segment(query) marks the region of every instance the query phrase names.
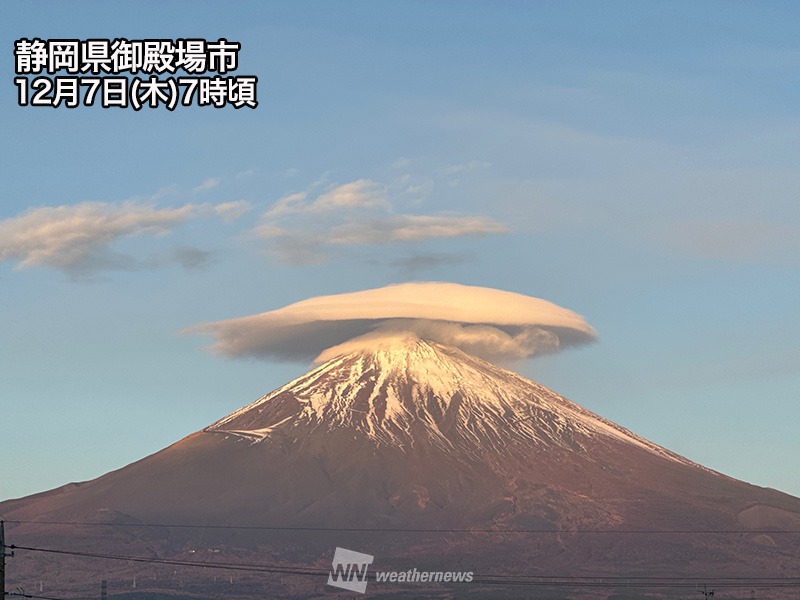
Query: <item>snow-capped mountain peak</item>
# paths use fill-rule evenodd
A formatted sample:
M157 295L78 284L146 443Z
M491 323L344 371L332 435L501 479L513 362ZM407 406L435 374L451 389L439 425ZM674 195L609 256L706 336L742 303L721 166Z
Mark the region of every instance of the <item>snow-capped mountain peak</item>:
M375 342L371 349L335 357L295 380L211 425L205 431L237 435L255 443L303 438L315 432L348 430L379 445L393 446L404 450L432 446L441 450L477 453L492 450L503 453L533 445L581 451L597 443L609 442L630 444L668 459L694 464L588 411L528 379L448 346L420 339L411 334L398 334Z
M629 577L635 573L676 572L697 578L725 567L729 573L782 576L797 564L798 542L791 536L764 533L800 528L800 499L738 481L695 464L604 419L525 378L446 345L417 338L412 334L339 346L342 353L254 403L148 457L89 482L74 484L0 505L5 518L29 521L39 547L59 547L57 522L176 523L234 523L247 527L176 528L147 526L147 536L133 538L126 527L114 528L118 546L138 544L142 555L152 551L155 538L164 552L176 552L182 538L193 550L198 544L251 549L254 563L265 558L265 550L284 543L294 557L308 543L302 562L315 565L333 544L372 549L386 557L401 548L401 559L433 565L449 556L486 557L500 573L510 568L529 573L532 564L550 572L594 572ZM70 545L86 542L85 529L66 528ZM739 531L735 536L693 535L700 528ZM40 565L30 561L25 581L39 575ZM106 575L101 564L92 574L93 581ZM331 530L329 534L309 534L310 529Z

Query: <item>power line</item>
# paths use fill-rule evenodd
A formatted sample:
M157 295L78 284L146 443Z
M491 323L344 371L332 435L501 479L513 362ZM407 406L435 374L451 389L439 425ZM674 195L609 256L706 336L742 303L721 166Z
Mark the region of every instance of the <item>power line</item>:
M44 600L68 600L66 599L46 596L27 594L23 592L7 592L5 596L14 596L18 597L35 599Z
M224 563L210 561L206 562L184 560L99 553L47 548L41 548L13 545L8 547L18 550L73 556L88 558L94 558L176 566L211 568L227 570L291 574L289 573L313 575L327 574L328 570L270 564Z
M747 530L737 529L629 529L625 530L603 529L556 530L548 529L482 529L460 528L437 529L431 528L410 528L366 527L362 528L346 527L311 527L289 526L251 525L192 524L126 523L73 522L61 521L7 520L6 523L19 525L26 524L77 526L134 527L189 529L248 530L315 532L425 533L527 534L603 534L672 535L689 534L693 535L772 534L800 534L800 530L772 529Z
M673 576L601 576L579 575L523 575L479 574L473 578L472 583L490 585L506 585L548 587L605 588L666 588L693 587L710 583L719 588L800 588L800 577L779 577L727 576L717 577ZM175 566L211 568L215 569L275 574L323 576L329 574L328 570L309 567L293 567L288 565L204 562L76 551L48 548L41 548L13 545L8 547L18 550L56 554L98 559L103 559Z

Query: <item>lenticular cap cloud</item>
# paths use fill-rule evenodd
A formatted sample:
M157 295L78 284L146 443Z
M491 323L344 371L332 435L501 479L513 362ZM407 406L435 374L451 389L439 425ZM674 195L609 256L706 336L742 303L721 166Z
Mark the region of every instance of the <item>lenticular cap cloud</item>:
M542 299L490 288L438 282L403 283L376 289L313 298L260 314L203 324L190 328L190 332L211 335L214 340L211 350L224 356L287 360L326 360L339 354L373 348L383 340L411 336L456 346L467 352L495 362L503 362L558 351L568 346L592 342L596 334L581 315Z

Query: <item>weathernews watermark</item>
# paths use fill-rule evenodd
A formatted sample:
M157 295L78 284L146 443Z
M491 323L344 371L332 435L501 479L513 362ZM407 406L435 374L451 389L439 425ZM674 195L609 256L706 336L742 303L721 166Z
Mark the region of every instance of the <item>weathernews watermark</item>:
M327 584L332 586L359 593L365 594L368 581L368 569L374 560L374 556L342 548L336 547L332 563L332 569L329 573ZM407 571L383 571L374 573L374 582L379 583L471 583L473 579L473 572L439 571L427 571L414 568Z
M238 59L242 44L222 38L212 41L201 39L157 39L129 40L124 38L108 39L59 39L21 38L14 42L15 68L18 106L27 107L73 108L98 105L104 108L166 108L171 111L180 106L257 108L257 77L252 75L228 75L238 68Z

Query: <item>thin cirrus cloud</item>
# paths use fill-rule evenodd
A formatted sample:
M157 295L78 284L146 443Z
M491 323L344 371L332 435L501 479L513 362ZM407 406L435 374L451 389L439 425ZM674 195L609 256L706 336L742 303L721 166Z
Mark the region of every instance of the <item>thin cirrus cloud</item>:
M800 226L791 222L772 222L757 220L696 220L675 223L664 227L657 236L664 244L674 249L699 259L718 260L747 263L798 264L800 253Z
M309 201L307 192L294 193L281 198L263 215L268 219L293 214L301 214L324 215L341 209L369 209L381 207L388 208L389 204L384 191L378 184L366 179L361 179L353 182L337 186L317 196L315 200Z
M374 245L401 242L417 242L437 238L450 238L494 234L507 232L506 226L487 217L469 216L397 215L379 219L373 219L361 222L352 222L332 228L327 241L331 244L348 245Z
M237 219L248 209L247 202L239 201L216 204L186 204L177 208L158 208L150 204L127 201L119 203L93 202L31 209L18 216L0 221L0 261L16 261L16 268L47 267L62 271L73 278L84 278L101 271L116 270L133 270L160 265L164 260L158 258L144 261L114 250L113 245L122 239L146 236L166 236L177 226L191 220L206 218ZM189 248L175 249L173 261L188 267L199 266L208 255L205 251Z
M261 224L253 230L254 235L268 241L270 250L284 263L299 265L325 262L333 247L375 246L379 245L416 243L428 240L499 234L508 231L507 226L487 216L444 214L395 214L387 187L369 179L360 179L352 182L332 187L312 198L311 192L298 192L280 198L263 214Z
M394 259L390 264L406 274L413 274L427 270L445 266L458 265L467 262L469 256L463 253L427 252L429 253L416 253L400 258Z
M194 192L200 192L209 190L219 186L221 182L221 178L215 177L209 177L200 184L193 189Z
M212 351L228 357L286 360L314 360L321 362L343 354L372 350L385 342L391 343L399 337L431 340L457 347L468 353L496 362L507 362L559 351L567 347L587 343L595 340L595 332L580 315L545 300L524 295L490 288L438 282L419 282L330 296L316 297L265 313L198 325L186 331L213 337Z

